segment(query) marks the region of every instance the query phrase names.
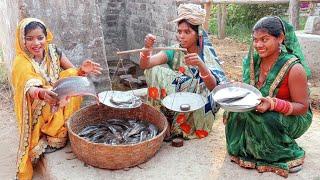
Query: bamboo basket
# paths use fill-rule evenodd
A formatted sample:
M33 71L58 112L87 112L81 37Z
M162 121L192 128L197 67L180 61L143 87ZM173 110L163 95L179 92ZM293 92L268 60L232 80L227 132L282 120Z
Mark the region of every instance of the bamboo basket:
M103 105L91 105L83 108L78 111L67 121L68 133L70 140L73 153L82 161L92 166L100 168L111 169L122 169L138 165L148 160L155 155L155 154L160 148L164 138L165 132L168 127L167 121L165 116L150 105L143 103L140 107L132 109L119 109L113 108ZM135 144L127 145L113 145L94 143L87 140L77 135L84 127L90 124L95 124L110 118L127 119L133 119L146 120L158 127L159 131L158 135L152 139Z

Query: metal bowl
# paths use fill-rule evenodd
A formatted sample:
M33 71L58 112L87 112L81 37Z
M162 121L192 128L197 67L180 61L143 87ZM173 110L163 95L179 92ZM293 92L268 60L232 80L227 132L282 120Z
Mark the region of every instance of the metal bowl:
M211 92L213 96L212 95L214 101L216 102L220 105L222 109L233 112L244 112L253 110L256 106L260 104L261 101L258 99L262 97L262 96L261 92L253 86L244 83L238 82L233 82L235 83L230 83L222 84L218 86ZM232 94L237 92L238 90L241 91L247 91L249 92L248 96L247 96L235 103L220 103L216 100L219 98L217 97L222 95L226 97L230 97L231 95Z
M197 110L203 107L207 103L207 99L199 94L187 92L179 92L177 93L173 93L165 97L162 101L162 105L166 107L168 109L178 112L189 112ZM188 108L185 107L189 106L188 107Z

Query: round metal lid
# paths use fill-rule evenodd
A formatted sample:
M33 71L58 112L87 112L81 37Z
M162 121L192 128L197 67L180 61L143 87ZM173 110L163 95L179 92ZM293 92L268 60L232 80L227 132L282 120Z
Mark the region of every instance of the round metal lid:
M162 101L162 105L169 109L173 111L180 112L189 112L197 110L203 107L207 102L207 98L195 93L185 92L179 92L177 93L173 93L165 97Z
M125 109L136 108L142 105L142 101L140 98L140 97L134 95L133 92L129 91L104 91L98 94L99 102L110 107L117 108Z
M255 108L260 102L259 98L263 97L262 96L261 92L253 86L244 83L238 82L234 82L236 83L230 83L222 84L216 87L212 92L213 96L213 100L218 103L221 107L223 109L233 112L244 112L249 111L255 109Z

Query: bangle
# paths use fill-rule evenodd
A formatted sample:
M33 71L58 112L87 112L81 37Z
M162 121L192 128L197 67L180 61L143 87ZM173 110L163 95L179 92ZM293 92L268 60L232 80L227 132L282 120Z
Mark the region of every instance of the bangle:
M145 53L141 52L140 53L140 59L146 61L144 60L148 60L150 57L150 53L149 55L145 55Z
M293 107L292 103L288 102L289 104L289 109L287 113L285 113L285 116L291 115L293 111Z
M210 73L207 74L203 76L200 71L199 74L200 78L205 79L209 77L210 75Z
M274 97L275 102L274 109L274 111L282 113L287 116L288 115L290 115L293 111L293 107L292 103L281 99L275 98Z
M81 76L86 76L86 72L81 69L81 66L78 70L78 75Z

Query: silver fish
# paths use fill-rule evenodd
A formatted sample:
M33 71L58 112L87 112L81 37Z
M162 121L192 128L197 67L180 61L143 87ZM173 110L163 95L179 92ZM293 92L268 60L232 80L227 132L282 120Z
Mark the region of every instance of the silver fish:
M218 103L230 103L241 99L245 97L251 93L247 91L245 92L241 92L237 94L234 95L234 96L222 98L217 100Z
M64 99L67 97L80 96L89 95L95 97L98 101L98 98L94 84L86 77L76 76L72 77L69 77L58 80L54 85L52 91L58 94L58 98L59 100Z
M158 132L158 130L156 126L146 121L136 120L126 120L114 119L110 119L101 123L89 125L79 132L78 135L92 142L108 144L112 145L125 144L133 144L141 142L152 138L156 136Z

